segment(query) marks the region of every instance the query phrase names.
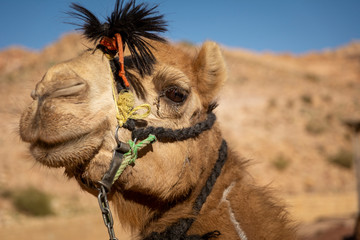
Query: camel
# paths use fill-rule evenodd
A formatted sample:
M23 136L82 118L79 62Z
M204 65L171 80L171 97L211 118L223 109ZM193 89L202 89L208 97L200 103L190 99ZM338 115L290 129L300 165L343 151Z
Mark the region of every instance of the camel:
M227 78L226 65L219 46L210 40L204 43L195 55L169 43L154 33L164 31L166 26L162 15L156 15L156 7L150 8L145 4L136 5L134 0L126 4L118 0L113 15L103 24L88 10L76 4L72 5L74 16L86 22L82 26L85 36L95 41L95 47L86 51L78 57L51 67L37 84L31 95L33 102L23 113L20 120L20 135L22 140L30 144L30 151L36 161L53 168L64 168L66 176L76 179L81 187L90 193L99 196L100 206L107 207L107 196L114 206L121 224L132 231L134 239L283 239L296 239L295 230L286 210L266 187L257 186L247 170L248 161L240 158L228 147L214 113L218 95ZM128 153L135 156L115 178L114 171L118 174L119 164L123 163ZM120 19L124 27L131 25L135 29L114 31L113 26ZM133 147L151 134L153 138L137 149ZM116 239L111 225L109 232L111 239ZM120 114L127 107L126 114ZM110 216L105 212L105 218Z

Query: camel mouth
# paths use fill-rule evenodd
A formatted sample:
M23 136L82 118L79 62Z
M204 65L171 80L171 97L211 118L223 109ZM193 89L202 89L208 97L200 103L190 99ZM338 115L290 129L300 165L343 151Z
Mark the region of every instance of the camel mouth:
M82 140L80 139L86 139L86 137L91 133L89 132L85 133L80 135L80 136L68 139L66 139L62 141L54 142L56 143L50 142L45 141L47 140L42 140L40 139L31 144L30 149L35 148L35 147L50 151L60 147L73 146L71 145L77 144L75 143Z
M54 143L49 143L42 140L38 140L30 145L30 152L34 157L36 161L46 166L56 168L69 166L74 166L79 165L91 160L101 148L103 139L95 136L100 133L97 131L95 132L89 132L85 133L73 138L64 140L60 142Z

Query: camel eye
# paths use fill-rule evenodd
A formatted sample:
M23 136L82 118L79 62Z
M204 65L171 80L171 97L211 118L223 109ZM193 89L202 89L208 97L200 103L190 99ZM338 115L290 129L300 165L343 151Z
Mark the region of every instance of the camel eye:
M188 93L184 90L174 86L165 90L165 96L172 101L176 103L181 103L185 101L187 99Z

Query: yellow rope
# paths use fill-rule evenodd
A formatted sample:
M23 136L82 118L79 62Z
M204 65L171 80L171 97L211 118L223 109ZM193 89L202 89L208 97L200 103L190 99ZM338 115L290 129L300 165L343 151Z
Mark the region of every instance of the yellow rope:
M132 93L125 90L126 91L121 91L116 102L116 103L118 111L116 118L117 117L119 124L120 127L124 124L126 123L127 119L143 119L147 117L150 113L151 108L149 104L142 104L136 107L133 107L135 103L135 99L133 94ZM141 110L143 110L146 112L140 113L137 112Z
M150 114L151 108L149 104L142 104L136 107L134 107L135 103L135 99L134 95L130 92L126 90L121 91L117 97L115 82L113 78L113 75L111 74L112 81L112 85L113 97L115 102L116 108L116 117L118 121L119 126L122 127L124 123L125 124L128 119L144 119ZM142 110L146 111L142 113L137 112Z

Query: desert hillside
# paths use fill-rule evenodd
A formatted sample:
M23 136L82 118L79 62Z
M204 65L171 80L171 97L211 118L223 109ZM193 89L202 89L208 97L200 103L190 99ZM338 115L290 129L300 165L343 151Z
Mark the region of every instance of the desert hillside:
M219 106L216 111L225 136L229 143L243 158L252 160L248 171L260 184L270 186L289 206L289 210L295 220L302 226L309 226L320 218L351 219L356 212L356 191L354 169L351 162L352 150L352 133L342 124L345 119L360 119L360 42L354 42L340 48L300 55L264 53L257 53L242 49L230 49L223 46L223 53L228 65L229 79L219 97ZM28 152L27 145L21 142L18 135L18 121L22 110L31 102L30 93L49 67L78 55L85 49L92 46L78 35L70 34L39 52L35 52L19 48L9 48L0 52L0 157L0 239L30 238L26 228L35 237L29 239L69 239L69 235L73 233L74 239L84 235L76 235L76 228L81 228L87 239L106 238L106 229L102 225L96 199L80 190L74 180L64 178L62 169L48 169L35 163ZM33 217L23 213L16 208L13 199L21 192L30 187L40 190L50 196L53 215L43 218ZM196 51L197 47L187 44L178 44L188 51ZM22 234L14 232L19 226L19 222L23 227ZM65 226L69 231L58 231ZM346 223L351 225L353 221L342 221ZM40 237L41 230L47 233ZM69 228L70 222L74 229Z

